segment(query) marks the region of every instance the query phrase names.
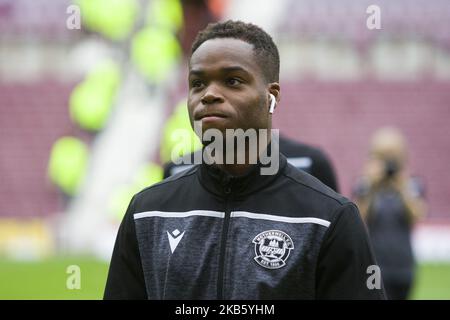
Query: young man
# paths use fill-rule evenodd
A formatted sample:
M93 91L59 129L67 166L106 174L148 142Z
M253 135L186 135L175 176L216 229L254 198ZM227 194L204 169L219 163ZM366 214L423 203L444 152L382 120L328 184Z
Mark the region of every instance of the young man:
M206 151L211 147L205 136L210 132L226 134L228 130L260 130L258 135L257 164L251 163L253 145L247 142L245 161L237 162L235 153L230 162L210 161L214 154L207 152L205 162L169 178L140 192L133 197L119 230L111 262L105 293L105 299L380 299L385 298L380 276L367 271L377 269L365 229L356 206L310 175L295 168L276 150L277 141L270 141L272 113L276 103L280 100L279 69L279 53L270 36L257 26L240 22L227 21L209 26L199 34L193 44L189 67L189 86L188 109L192 126L200 122ZM268 171L263 151L269 152L276 169ZM225 137L223 143L227 145L235 139ZM223 156L228 156L232 149L226 149Z

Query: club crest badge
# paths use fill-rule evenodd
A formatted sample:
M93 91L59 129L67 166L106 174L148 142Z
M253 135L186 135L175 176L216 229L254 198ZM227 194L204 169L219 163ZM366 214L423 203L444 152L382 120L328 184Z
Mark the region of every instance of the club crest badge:
M259 265L268 269L278 269L286 265L286 261L290 255L290 251L295 248L291 237L282 231L276 230L269 230L260 233L252 241L255 245L255 253L256 255L254 259Z

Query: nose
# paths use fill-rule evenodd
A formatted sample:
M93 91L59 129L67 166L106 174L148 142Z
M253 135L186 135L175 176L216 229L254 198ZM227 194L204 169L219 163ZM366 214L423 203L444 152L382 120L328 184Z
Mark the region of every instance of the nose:
M213 87L215 86L209 86L204 94L201 99L201 103L205 105L217 103L223 103L224 101L223 96Z

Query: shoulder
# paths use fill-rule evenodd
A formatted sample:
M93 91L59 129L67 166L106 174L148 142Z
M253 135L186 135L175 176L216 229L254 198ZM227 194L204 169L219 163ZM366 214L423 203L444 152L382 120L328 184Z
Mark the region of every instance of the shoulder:
M283 171L283 175L287 182L286 190L284 193L288 192L293 195L294 200L299 207L303 210L307 210L309 214L330 221L335 220L336 216L340 214L340 212L350 208L357 211L356 207L349 199L338 193L313 176L301 170L297 170L294 166L287 164L285 170Z
M293 183L298 189L308 193L312 196L316 197L321 200L333 203L340 205L350 202L350 200L335 191L329 187L313 176L303 171L295 169L295 167L288 163L284 171L283 175Z
M422 177L418 176L411 176L409 180L408 181L408 187L410 192L412 196L418 198L422 198L426 197L426 192L425 183Z

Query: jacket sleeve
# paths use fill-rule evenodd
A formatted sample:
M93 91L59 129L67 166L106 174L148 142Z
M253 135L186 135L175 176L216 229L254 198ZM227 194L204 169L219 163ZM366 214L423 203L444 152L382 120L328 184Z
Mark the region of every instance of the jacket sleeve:
M145 283L136 234L133 213L134 215L134 197L129 206L119 229L114 248L109 269L104 295L104 300L117 299L147 299Z
M325 236L319 255L316 273L316 299L386 299L383 284L365 227L359 214L357 207L353 203L348 203L339 209ZM378 282L379 286L376 285L375 277L378 277ZM373 269L378 269L375 273Z

